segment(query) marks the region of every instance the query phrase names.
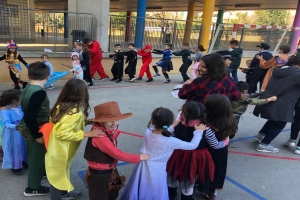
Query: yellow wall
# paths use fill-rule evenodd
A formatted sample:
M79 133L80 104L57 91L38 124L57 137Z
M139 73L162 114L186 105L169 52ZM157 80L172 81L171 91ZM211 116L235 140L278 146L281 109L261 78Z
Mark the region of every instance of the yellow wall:
M54 71L66 71L70 69L60 64L61 63L71 66L71 62L69 58L50 58L49 60L52 64L54 68ZM0 61L0 72L1 70L0 77L0 82L11 82L11 80L9 76L7 65L3 60L1 63ZM110 59L106 58L102 60L102 63L104 67L107 74L111 77L112 77L110 70L113 63L113 59ZM179 67L181 66L182 62L180 57L173 57L172 60L174 68L170 73L179 73ZM21 65L23 69L21 75L21 76L23 80L27 80L27 72L26 68L22 63ZM25 61L29 63L30 63L41 60L38 58L24 58ZM141 65L141 58L139 58L138 61L137 67L137 71L136 75L138 75ZM243 58L242 61L241 66L245 66L245 61L249 59L250 58ZM152 64L153 64L161 59L159 58L153 58ZM67 79L71 78L71 74L70 74L63 78ZM151 66L150 69L151 73L155 73L154 72ZM99 78L98 74L96 74L95 78Z

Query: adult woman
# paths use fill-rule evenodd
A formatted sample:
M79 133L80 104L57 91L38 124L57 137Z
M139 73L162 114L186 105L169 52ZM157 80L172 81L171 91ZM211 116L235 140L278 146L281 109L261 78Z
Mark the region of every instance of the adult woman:
M263 69L268 69L268 70L263 80L263 82L260 90L263 91L264 91L269 81L272 76L273 69L278 66L282 66L286 64L288 61L289 57L288 53L290 52L290 45L281 45L279 48L279 55L274 57L267 61L264 60L262 55L256 55L256 58L260 60L260 67Z
M204 104L205 98L212 94L222 94L226 96L231 100L239 100L241 97L240 93L235 84L235 83L227 74L225 63L221 55L215 53L207 55L201 58L199 66L198 71L200 77L197 78L192 81L187 81L179 91L178 97L182 99L187 99L187 101L196 101Z
M255 115L268 120L258 134L254 139L262 142L257 146L256 150L262 152L271 152L276 153L280 150L270 145L271 141L280 133L285 126L287 122L294 122L294 109L298 99L300 96L300 54L291 57L288 62L286 66L278 67L273 70L273 74L265 90L259 98L267 98L273 96L277 96L277 101L263 105L259 105L255 107L253 114Z

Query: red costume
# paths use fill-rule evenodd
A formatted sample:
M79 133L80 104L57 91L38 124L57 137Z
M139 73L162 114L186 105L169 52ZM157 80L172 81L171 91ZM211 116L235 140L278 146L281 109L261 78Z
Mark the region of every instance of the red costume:
M108 78L108 76L105 72L102 63L101 64L103 56L101 50L100 45L95 39L92 44L88 46L90 53L90 73L92 78L94 78L94 75L97 71L101 79L105 78Z
M147 44L144 48L137 52L138 55L142 56L142 62L143 64L140 70L139 77L143 77L144 73L148 74L147 75L147 78L150 79L152 78L152 74L151 76L149 65L151 64L152 60L152 52L150 50L152 49L151 45ZM145 50L149 50L150 51L145 51Z

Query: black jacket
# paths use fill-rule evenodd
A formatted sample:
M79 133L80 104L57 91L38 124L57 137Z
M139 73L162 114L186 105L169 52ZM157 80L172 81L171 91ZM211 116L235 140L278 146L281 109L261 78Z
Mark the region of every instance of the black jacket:
M117 51L119 52L113 52L116 54L110 54L109 57L114 59L114 64L123 65L124 63L124 56L123 52Z
M270 102L267 104L261 105L257 105L252 113L256 116L260 116L262 118L274 121L290 122L294 122L294 109L300 95L300 69L291 66L289 67L286 66L281 68L276 68L273 70L273 74L265 90L260 97L260 99L264 99L276 95L278 99L274 102Z
M260 60L256 58L256 55L259 55L264 57L262 58L266 60L266 61L271 59L273 56L270 52L266 51L267 52L261 52L257 54L256 54L250 64L250 67L254 69L254 70L256 69L260 69Z

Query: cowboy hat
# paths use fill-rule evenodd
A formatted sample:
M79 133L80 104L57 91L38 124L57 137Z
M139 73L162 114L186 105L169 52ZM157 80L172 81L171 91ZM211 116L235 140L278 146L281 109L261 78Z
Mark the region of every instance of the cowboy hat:
M129 117L133 115L133 113L127 113L123 114L121 113L117 102L113 101L109 102L107 102L96 106L94 107L95 119L91 119L90 121L93 122L105 122L116 121L124 119Z

